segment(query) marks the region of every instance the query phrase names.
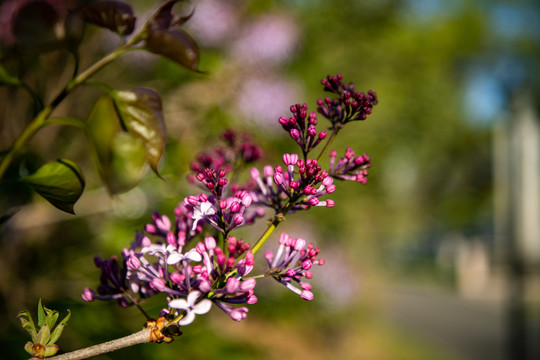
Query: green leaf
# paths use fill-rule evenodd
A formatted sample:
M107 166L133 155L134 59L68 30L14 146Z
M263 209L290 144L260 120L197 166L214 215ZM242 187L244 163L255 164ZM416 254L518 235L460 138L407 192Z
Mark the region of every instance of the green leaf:
M30 341L28 341L24 346L24 350L28 353L32 355L33 355L33 347L34 343Z
M154 172L159 175L157 167L162 156L165 150L166 142L166 131L165 122L163 117L161 100L159 95L156 91L145 88L136 88L129 91L115 91L113 95L117 111L123 125L131 135L140 138L143 142L146 149L146 158L148 163Z
M150 51L168 58L190 70L198 72L199 58L199 49L195 41L186 33L180 30L154 30L149 32L146 42L145 47Z
M44 354L44 357L49 357L53 356L60 350L59 346L55 344L53 344L45 346Z
M118 132L113 141L111 149L112 155L112 160L110 164L110 170L112 175L109 185L113 193L119 193L124 192L136 186L144 174L146 169L146 150L143 140L128 133Z
M62 333L64 328L67 324L68 320L70 319L71 313L69 309L68 308L68 313L64 319L62 319L55 329L51 335L51 340L50 338L49 344L54 344L58 340Z
M40 327L40 328L44 325L46 316L45 310L42 304L41 299L39 299L37 313L38 311L38 327Z
M48 326L47 325L43 325L40 329L37 336L36 341L34 341L34 344L40 344L44 346L47 345L50 339L50 330Z
M36 192L42 196L54 206L63 211L74 215L73 206L79 198L84 190L85 182L82 173L77 164L67 159L58 159L58 160L46 163L33 174L20 179L29 184Z
M47 314L45 320L45 325L46 325L50 328L48 329L53 329L59 316L59 315L58 311L45 308L44 308Z
M106 28L121 35L128 35L132 33L135 27L136 18L132 7L126 3L119 1L95 1L86 5L80 10L84 21Z
M31 335L33 343L37 338L37 333L36 328L31 315L29 311L21 311L17 316L21 322L22 327Z
M59 17L54 7L47 2L42 0L38 0L27 3L19 10L13 22L13 32L18 44L25 50L34 51L51 50L61 46L62 28Z
M111 97L104 96L99 98L90 114L87 124L87 130L94 152L96 160L96 166L103 182L106 186L110 193L115 194L129 190L139 182L146 169L146 148L143 140L138 137L127 132L121 131L120 126L120 120L118 116Z

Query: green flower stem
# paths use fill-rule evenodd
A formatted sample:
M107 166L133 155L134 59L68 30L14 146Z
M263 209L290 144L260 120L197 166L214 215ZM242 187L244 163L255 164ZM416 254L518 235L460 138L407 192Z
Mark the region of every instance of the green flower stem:
M113 52L107 55L95 63L68 83L66 87L53 99L49 105L42 109L24 130L22 134L17 138L12 146L0 161L0 179L2 178L15 156L22 148L37 132L40 128L44 126L47 120L53 111L67 96L75 87L83 83L92 76L108 64L126 52L136 49L131 45L139 41L136 36L130 41Z
M86 348L51 357L46 358L49 360L76 360L85 359L117 350L139 344L147 343L150 342L151 337L150 337L152 329L148 327L143 329L140 331L132 334L125 337L103 343Z
M326 143L324 147L321 152L317 158L317 163L320 163L324 155L328 150L334 139L337 135L340 129L339 127L334 127L332 134L331 134Z
M290 204L289 205L285 207L284 212L282 213L276 214L272 222L271 222L266 230L261 236L251 249L252 253L254 254L259 251L259 250L264 244L276 228L281 222L285 221L285 217L283 213L288 213Z

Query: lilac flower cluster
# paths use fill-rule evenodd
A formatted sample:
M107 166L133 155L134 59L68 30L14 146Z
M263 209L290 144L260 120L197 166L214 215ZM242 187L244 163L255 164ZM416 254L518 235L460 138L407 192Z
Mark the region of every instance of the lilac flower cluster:
M377 94L373 91L369 90L367 94L361 92L357 92L353 83L346 84L342 82L343 77L341 73L334 76L329 76L325 79L321 79L321 84L324 85L324 90L335 94L339 97L333 99L329 97L317 100L318 112L330 121L333 129L341 129L347 122L358 120L365 120L367 116L372 113L373 106L378 103Z
M115 258L108 260L96 259L95 263L101 270L101 284L96 291L86 288L82 296L85 301L115 299L123 306L137 305L140 309L143 299L156 294L166 294L167 303L159 315L169 324L184 326L193 322L195 316L207 313L214 304L236 321L245 319L249 306L259 301L254 291L258 278L271 277L305 300L312 300L314 296L307 280L312 278L311 268L315 265L323 265L325 260L318 258L319 248L301 238L294 238L281 233L277 252L266 251L267 268L257 275L252 275L255 265L255 255L279 224L290 213L315 207L334 207L334 201L325 197L335 191L334 179L351 180L366 183L371 160L367 155L356 156L352 148L347 148L344 156L338 159L336 151L330 151L330 165L327 171L320 165L320 159L345 122L366 117L377 102L375 94L371 92L366 95L354 91L354 84L344 85L340 75L322 80L325 89L339 95L338 99L321 102L318 111L333 122L334 130L329 137L326 132L316 130L317 121L315 113L307 114L307 105L291 105L293 116L289 118L280 117L278 121L302 149L302 155L285 153L282 157L284 166L266 165L261 173L255 166L251 169L249 183L240 184L230 180L240 178L236 172L262 156L262 151L247 136L228 131L222 135L225 144L198 156L191 166L193 173L188 179L201 186L206 192L188 196L175 208L172 222L167 216L155 213L142 232L137 233L131 247L123 250L121 263ZM268 228L257 241L250 243L230 234L239 227L250 224L263 215L265 208L274 210ZM309 153L324 140L326 144L317 159L308 157Z
M304 157L327 137L327 132L325 131L317 132L316 126L318 122L315 111L308 114L308 106L305 104L301 105L297 104L289 107L294 116L287 118L283 117L279 117L278 121L282 126L285 131L289 132L292 139L296 141L303 151Z
M355 153L351 147L347 147L344 157L339 158L336 163L337 151L333 150L330 153L330 164L329 173L332 177L343 180L350 180L359 182L365 184L367 183L368 170L371 166L371 158L366 154L360 155L355 157Z
M280 165L273 168L267 165L264 169L264 179L257 168L252 168L250 172L251 178L258 184L258 191L252 193L256 203L273 208L279 213L285 209L289 211L306 210L314 206L319 206L334 207L334 201L330 199L324 200L319 199L322 195L330 194L335 191L335 185L333 185L333 178L328 176L328 171L322 169L315 159L301 160L297 154L283 154L283 162L286 166L285 171Z
M204 152L198 155L196 160L191 163L191 169L197 173L202 173L207 169L211 169L218 173L223 170L222 174L228 173L232 168L240 163L248 164L259 160L263 155L263 150L257 145L253 141L250 135L245 133L239 134L231 130L227 130L222 133L221 137L225 145L218 146L207 152ZM196 182L191 176L190 181Z
M302 278L311 279L313 275L310 270L313 265L324 265L324 259L316 259L320 249L315 247L312 243L306 244L306 240L299 238L290 238L287 234L282 233L279 240L280 245L275 255L272 251L267 251L265 255L269 268L267 275L272 277L283 284L289 289L299 295L304 299L309 300L313 300L313 295L310 284L302 280ZM300 288L291 283L296 282Z

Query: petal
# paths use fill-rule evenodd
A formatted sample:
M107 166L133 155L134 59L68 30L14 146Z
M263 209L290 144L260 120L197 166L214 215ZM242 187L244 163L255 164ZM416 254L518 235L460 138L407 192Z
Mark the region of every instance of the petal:
M205 314L210 311L212 305L212 301L208 299L204 299L202 300L194 306L193 311L195 313L201 315L201 314Z
M175 308L178 309L187 310L189 307L188 303L185 298L180 298L178 299L174 299L172 300L168 303L169 307Z
M171 253L167 259L167 264L169 265L173 265L178 263L183 258L181 254L177 252L173 253Z
M185 254L185 258L192 260L190 261L200 262L202 259L202 255L195 250L196 249L191 249L190 251Z
M188 325L193 322L193 321L195 317L195 313L191 311L188 311L178 322L179 325L182 326Z
M201 293L200 291L193 291L189 293L187 297L187 302L191 307L194 306Z
M211 203L209 201L201 203L200 209L201 207L201 211L205 216L209 215L212 215L216 213L216 211L213 207Z

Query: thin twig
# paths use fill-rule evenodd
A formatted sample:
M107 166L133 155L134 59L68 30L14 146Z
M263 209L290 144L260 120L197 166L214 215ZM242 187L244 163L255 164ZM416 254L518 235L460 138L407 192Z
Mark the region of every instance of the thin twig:
M152 328L148 327L136 333L134 333L125 337L103 343L67 353L47 358L49 360L76 360L85 359L117 350L129 347L134 345L146 343L150 342Z

